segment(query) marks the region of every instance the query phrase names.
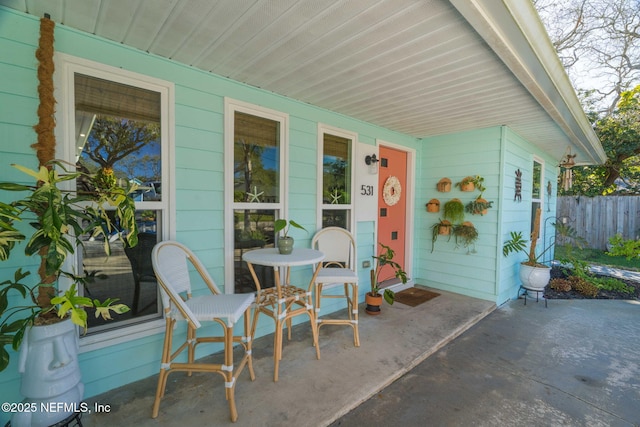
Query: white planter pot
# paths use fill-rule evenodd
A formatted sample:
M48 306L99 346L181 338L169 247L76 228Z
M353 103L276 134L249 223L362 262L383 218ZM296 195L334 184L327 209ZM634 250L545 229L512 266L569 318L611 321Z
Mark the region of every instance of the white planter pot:
M84 390L78 360L78 335L76 326L69 319L55 324L43 326L35 326L27 330L22 344L19 359L19 371L22 375L21 394L26 398L22 401L35 411L15 413L12 418L11 427L32 426L49 426L67 418L75 412L80 410Z
M523 264L521 264L520 269L519 276L522 283L522 286L529 290L542 291L550 281L550 275L551 269L548 267L535 267Z

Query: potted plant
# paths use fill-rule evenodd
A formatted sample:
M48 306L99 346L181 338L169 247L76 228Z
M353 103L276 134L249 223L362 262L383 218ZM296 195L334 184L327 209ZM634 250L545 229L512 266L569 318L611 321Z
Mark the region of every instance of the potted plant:
M449 236L450 239L451 231L454 225L450 221L441 219L439 222L432 225L432 252L433 252L436 241L440 235Z
M483 215L487 213L488 209L492 207L493 202L488 201L482 197L484 192L486 189L483 184L484 182L484 178L478 175L474 177L466 177L471 179L471 181L475 187L481 192L476 199L468 203L465 207L465 211L474 215Z
M444 204L444 218L450 220L455 223L462 222L464 218L464 206L460 199L455 198L448 201Z
M484 178L478 175L474 176L468 176L464 178L459 182L455 184L461 191L466 192L473 192L476 188L480 190L481 194L485 189L483 185Z
M474 244L478 237L478 232L474 225L470 222L466 221L453 227L453 233L455 237L456 241L456 246L461 244L466 248Z
M384 266L389 265L394 271L395 277L401 280L403 284L407 282L407 276L401 265L394 261L395 252L389 246L379 243L383 250L377 256L373 256L374 262L374 269L370 271L371 285L371 290L365 296L366 307L365 310L368 314L375 315L380 314L383 296L385 301L391 305L394 301L395 297L395 293L389 289L385 289L382 293L378 282L379 274Z
M20 242L25 241L24 253L28 256L40 256L39 277L35 285L25 283L30 273L19 268L13 278L0 283L0 371L7 368L10 356L5 346L10 344L16 350L21 349L20 370L23 374L21 392L27 398L25 402L81 402L83 389L77 359L77 325L87 329L87 308L95 308L97 315L110 320L111 312L122 313L130 309L112 298L102 302L78 295L78 289L91 280L95 273L81 277L63 270L66 258L82 245L81 236L86 235L104 239L104 249L109 255L109 236L114 227L106 208L116 218L122 231L117 234L129 247L137 244L137 229L135 217L135 204L129 193L131 188L118 187L112 169L103 169L94 175L66 171L61 162L53 161L36 171L17 165L13 166L35 179L33 186L10 182L0 182L0 190L17 192L19 198L8 203L0 202L0 261L7 261ZM68 414L63 411L57 414L35 413L19 413L13 417L30 417L30 425L50 425L59 421L52 417L61 416L63 420ZM64 183L82 177L90 180L95 190L86 193L64 190ZM58 281L62 276L74 281L67 291L61 294L57 290ZM28 237L23 230L27 226L17 226L22 221L33 228L33 233ZM21 295L27 302L15 304L16 296L9 293ZM46 387L42 385L43 380L48 382Z
M488 209L492 207L493 202L479 197L474 200L468 203L465 207L465 211L474 215L485 215L488 211Z
M538 252L537 251L537 242L540 230L540 225L541 209L538 208L535 215L534 228L531 234L531 241L527 249L527 241L523 237L522 232L510 232L510 239L505 242L503 246L503 254L505 257L515 252L523 252L528 258L521 263L519 274L520 279L524 288L536 292L542 292L549 282L551 267L539 262L542 258L555 244L555 240ZM576 231L572 227L561 224L554 223L553 226L556 231L556 237L562 237L567 239L567 246L572 241L578 246L582 246L584 239L578 236Z
M296 228L301 229L307 232L305 228L296 222L292 220L279 219L274 222L274 232L277 233L281 231L284 233L278 238L277 243L278 248L281 254L291 254L293 250L294 240L291 236L288 236L288 232L290 227L292 226Z

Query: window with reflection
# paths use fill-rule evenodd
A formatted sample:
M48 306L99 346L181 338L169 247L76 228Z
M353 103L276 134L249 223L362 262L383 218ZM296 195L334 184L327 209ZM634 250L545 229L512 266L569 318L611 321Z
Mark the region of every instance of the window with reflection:
M352 161L353 139L348 137L325 132L322 138L322 227L337 226L350 229L352 194Z
M234 117L234 202L261 203L278 203L280 199L279 191L280 151L280 122L237 111Z
M107 243L91 236L84 236L83 249L78 251L78 269L88 275L90 279L82 290L85 296L98 299L115 298L130 307L130 311L122 315L113 316L113 320L105 321L89 314L89 334L161 317L161 308L156 282L151 263L151 248L162 239L163 222L167 204L163 199L162 146L161 121L162 97L160 92L76 72L74 76L75 124L75 159L77 168L91 174L102 171L113 175L120 186L133 185L136 189L133 194L137 209L136 220L139 228L138 245L131 248L125 246L118 236L128 230L115 229L108 238L112 254L106 258L103 247ZM76 183L77 191L92 191L91 183L79 179Z
M232 111L233 121L233 195L234 289L236 293L244 293L256 290L256 286L247 266L242 260L242 256L245 252L266 247L274 247L274 221L281 216L283 200L281 196L282 186L282 120L278 117L267 117L262 115L236 109ZM273 287L273 269L256 265L255 269L262 287Z

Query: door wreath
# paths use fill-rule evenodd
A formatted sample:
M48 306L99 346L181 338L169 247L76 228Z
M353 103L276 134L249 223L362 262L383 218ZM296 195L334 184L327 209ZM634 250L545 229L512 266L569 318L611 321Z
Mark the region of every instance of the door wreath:
M383 200L388 206L392 206L398 203L400 199L401 195L401 187L400 182L397 177L393 176L389 176L386 180L383 187Z

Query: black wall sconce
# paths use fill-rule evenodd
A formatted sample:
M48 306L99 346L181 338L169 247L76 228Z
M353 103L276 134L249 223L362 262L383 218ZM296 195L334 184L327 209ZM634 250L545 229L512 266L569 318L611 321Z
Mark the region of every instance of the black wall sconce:
M380 162L375 153L371 155L367 155L365 158L365 162L366 164L369 168L369 173L372 174L376 174L378 171L378 167L377 163Z

